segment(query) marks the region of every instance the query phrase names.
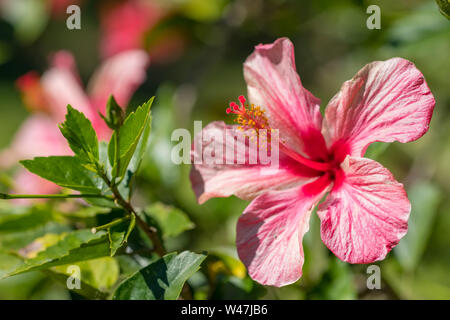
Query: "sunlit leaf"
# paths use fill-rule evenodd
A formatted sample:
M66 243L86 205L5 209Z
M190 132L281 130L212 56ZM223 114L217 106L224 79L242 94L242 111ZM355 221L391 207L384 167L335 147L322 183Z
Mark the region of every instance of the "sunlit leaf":
M51 156L49 157L37 157L32 160L22 160L20 163L31 172L38 175L43 178L53 182L63 187L87 193L101 193L103 186L103 184L99 177L94 173L85 168L76 157L66 156Z
M199 268L202 262L206 257L205 255L193 253L188 251L185 251L179 254L173 253L168 254L162 258L142 269L120 284L113 295L113 299L120 300L173 300L177 299L186 280L194 274Z
M161 203L155 203L145 208L145 213L149 218L154 219L158 228L160 229L164 238L173 237L178 235L185 231L192 229L196 226L193 223L185 213L178 209L172 206L165 205Z
M5 276L10 276L35 270L46 269L55 266L93 259L110 255L110 250L108 236L106 232L100 231L94 234L89 230L78 230L67 234L59 241L40 252L34 258L26 259L22 265L8 272Z
M149 127L151 122L150 109L153 101L152 97L148 102L139 107L136 111L132 113L125 119L124 123L119 132L118 139L116 138L117 134L116 131L113 135L108 146L108 154L110 163L112 166L112 176L122 178L124 177L142 136L146 134L148 138Z
M108 229L109 238L110 240L111 256L114 256L119 249L124 246L127 241L129 236L135 225L135 216L131 215L130 219L123 222Z
M450 20L450 2L447 0L436 0L437 5L438 4L440 11L446 18Z
M98 162L99 156L99 147L96 133L90 121L84 114L68 105L67 110L66 118L65 122L60 125L60 131L67 140L72 150L79 158L91 163Z
M113 257L103 257L101 258L78 262L73 264L60 266L52 268L52 271L68 276L72 275L69 267L76 265L80 270L80 279L82 282L81 286L86 284L100 291L104 291L112 287L118 279L119 275L119 264Z

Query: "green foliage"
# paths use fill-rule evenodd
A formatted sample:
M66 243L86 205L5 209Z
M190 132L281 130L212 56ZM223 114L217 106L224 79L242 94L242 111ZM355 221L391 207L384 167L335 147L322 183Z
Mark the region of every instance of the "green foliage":
M417 184L408 190L408 196L411 202L412 212L411 210L408 226L408 232L395 248L394 251L402 267L409 271L413 271L419 263L424 252L430 236L432 227L437 210L437 206L439 203L441 197L438 189L429 183L423 182L424 183Z
M209 253L205 263L206 267L204 272L211 284L212 290L209 294L209 298L214 299L226 299L235 300L258 299L264 296L268 291L261 285L253 281L247 274L245 267L241 261L222 252L214 251Z
M339 2L328 0L315 2L270 0L258 1L218 1L184 0L180 1L161 1L172 14L157 23L143 35L143 44L152 58L147 81L131 98L128 111L134 110L148 92L155 92L157 98L151 112L154 122L144 130L123 176L114 177L108 154L108 141L99 142L99 167L90 164L79 152L75 155L94 183L80 192L109 196L71 200L45 200L45 204L32 202L19 203L0 200L0 276L22 264L24 255L34 254L38 244L44 249L74 230L88 230L111 223L129 214L117 200L110 187L98 173L104 173L125 200L132 203L141 217L155 224L156 233L169 249L201 248L227 251L227 256L213 252L189 281L194 298L291 299L316 299L352 297L372 299L448 299L450 286L449 265L450 200L445 195L450 191L450 141L448 133L450 126L450 78L447 73L450 68L450 25L445 12L447 0L425 1L401 1L382 0L376 3L382 8L381 30L366 29L368 1ZM413 143L374 143L369 146L365 157L379 160L407 189L412 205L408 233L380 264L382 280L382 290L366 290L366 266L344 264L340 270L332 253L321 241L319 219L312 213L309 230L303 240L305 258L302 277L297 283L281 288L263 288L249 278L236 255L235 239L236 221L248 203L234 197L211 200L201 206L197 204L188 178L190 166L173 164L170 160L171 134L175 128L186 128L192 132L192 119L200 119L205 124L217 120L232 121L223 114L226 103L247 90L241 66L258 42L270 43L280 36L288 36L294 43L297 70L304 86L321 100L322 111L344 81L350 79L364 64L400 56L413 62L422 73L436 100L436 106L428 134ZM18 90L12 82L30 66L42 71L46 69L46 56L61 44L75 55L82 80L94 72L100 61L88 58L98 56L99 6L82 4L82 32L67 33L59 12L50 11L44 0L5 0L0 13L0 64L8 62L0 76L0 144L7 149L16 131L29 127L20 125L28 116L28 90ZM103 229L108 256L74 263L81 267L82 292L74 288L72 296L65 286L67 265L20 274L0 281L0 299L68 299L81 296L90 299L107 299L122 280L157 260L151 241L137 222L125 242L126 228L126 223ZM97 104L109 85L108 81L101 83L99 92L93 80L88 91L92 100L73 98L60 82L61 94L55 97L65 104L84 100L103 113L109 128L120 131L127 114L111 97L106 107ZM167 237L163 222L143 211L162 203L181 209L199 227L194 231ZM20 183L15 169L2 167L0 174L0 192L6 193ZM112 79L113 91L128 89L120 79ZM48 103L30 117L54 110L53 104ZM345 281L357 284L358 291L349 296ZM55 174L58 180L66 180L66 168ZM95 269L104 272L106 278L96 280ZM182 230L186 224L180 219L180 226L169 230ZM39 79L47 80L53 69ZM0 155L13 155L5 148ZM62 189L63 195L72 190Z
M37 226L45 224L50 221L54 218L54 214L48 207L42 206L37 206L29 209L25 210L21 213L14 213L4 214L0 215L0 233L7 232L18 232L34 228Z
M307 294L310 299L323 299L342 300L355 299L357 295L356 289L350 267L347 263L341 261L335 257L331 259L329 268L324 275L324 276L317 286Z
M48 157L37 157L32 160L24 160L20 162L23 166L31 172L43 178L53 182L63 187L86 193L101 193L104 186L99 176L93 172L85 168L77 157L65 156L52 156Z
M194 224L185 213L178 209L172 206L168 206L158 202L146 207L145 211L144 211L149 220L154 222L154 223L161 231L163 237L167 238L176 236L186 231L194 228L196 226Z
M99 147L96 133L90 121L82 113L68 105L67 108L66 121L60 125L60 131L67 140L74 153L81 159L89 163L97 163L99 159Z
M119 276L119 265L117 261L113 258L109 257L102 257L100 258L78 262L75 265L80 268L81 273L80 278L83 282L99 290L105 290L112 287L116 282ZM52 271L68 275L72 275L68 267L72 265L65 265L52 268Z
M125 245L127 241L130 234L135 226L135 216L131 215L129 221L128 219L118 224L108 228L108 233L110 242L111 256L114 256L119 249Z
M450 2L447 0L436 0L437 5L438 4L440 11L446 18L450 20Z
M57 234L69 230L69 228L61 223L59 218L59 214L53 210L50 206L41 204L30 207L25 207L15 211L12 207L7 207L0 209L0 251L3 250L10 252L14 252L24 247L37 238L49 233Z
M39 157L21 162L29 171L63 187L81 192L80 196L96 207L82 207L75 211L66 213L56 213L45 206L36 206L19 213L0 215L0 233L17 234L58 221L65 225L69 220L85 226L74 230L69 226L59 232L46 232L34 233L18 244L14 242L8 247L0 241L3 248L10 248L10 252L1 253L7 263L0 265L0 275L4 278L28 272L40 270L58 282L64 283L71 279L70 269L74 264L81 269L81 288L73 288L74 292L89 299L106 299L119 279L119 263L116 257L131 251L131 257L120 259L138 272L122 282L113 295L116 299L177 299L187 279L195 273L206 256L189 252L165 254L164 245L157 242L178 235L195 227L185 213L174 207L157 202L148 206L142 215L145 219L139 221L139 225L145 232L132 234L140 216L129 201L131 194L131 182L138 169L149 143L151 124L150 109L153 98L126 117L112 96L107 105L107 114L103 117L108 126L114 130L109 144L99 143L95 130L84 114L68 105L65 122L59 128L76 156L61 156ZM133 259L139 255L138 261L154 261L144 268ZM156 261L150 250L154 250L163 257ZM54 195L59 199L73 195Z
M108 154L110 163L112 167L112 176L119 178L120 181L127 172L128 166L134 155L142 136L148 138L150 123L151 123L150 110L153 101L152 97L148 102L141 106L127 117L119 130L114 132L108 146ZM139 153L143 153L145 150L139 150ZM135 173L132 170L131 174ZM137 160L138 163L141 160Z
M80 272L79 276L80 288L74 287L72 290L76 293L88 299L105 299L109 296L106 290L111 288L116 282L119 276L119 266L116 260L110 257L105 257L86 261L77 262L75 266L79 268ZM69 265L65 265L51 268L45 272L51 276L51 277L65 286L66 286L68 280L70 281L69 277L73 275L73 264Z
M109 241L106 232L102 231L94 234L89 230L78 230L67 234L54 244L37 253L36 257L30 259L26 259L23 264L22 264L10 271L4 276L10 276L22 273L36 270L47 269L54 266L63 265L76 262L83 261L110 255Z
M205 255L193 253L188 251L185 251L179 254L171 253L142 269L124 281L120 285L113 294L113 299L118 300L174 300L178 298L185 282L190 277L198 270L202 262L206 257Z
M124 114L123 110L118 104L112 95L111 95L108 100L106 108L106 116L101 115L108 127L114 130L120 128L120 127L123 123L124 119Z

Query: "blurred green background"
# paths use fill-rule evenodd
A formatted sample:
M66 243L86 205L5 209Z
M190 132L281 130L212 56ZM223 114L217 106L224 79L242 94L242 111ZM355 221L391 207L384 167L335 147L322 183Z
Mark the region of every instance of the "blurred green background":
M151 148L138 177L134 201L138 206L158 201L173 205L185 211L196 224L196 228L171 241L169 247L222 253L236 257L235 230L237 219L248 203L234 197L210 200L202 206L198 205L190 185L188 165L175 166L170 162L171 134L175 128L193 129L193 120L202 120L204 125L211 121L225 119L225 107L240 94L246 94L241 66L256 44L272 42L280 36L290 37L295 46L297 69L305 87L322 100L323 109L345 80L350 79L364 64L397 56L413 61L425 77L437 102L429 132L418 141L406 144L395 143L371 148L374 157L392 172L398 181L404 183L413 204L408 234L385 260L376 264L380 266L382 281L380 290L367 290L367 265L348 265L335 258L321 242L318 219L314 217L304 242L305 252L304 275L298 283L282 288L262 288L247 278L237 284L239 277L230 276L212 298L327 299L450 299L450 134L450 22L441 14L434 0L331 1L259 0L168 0L160 2L172 12L146 32L147 47L165 35L168 30L181 35L182 47L172 59L154 59L147 71L147 80L132 97L131 110L155 94ZM85 83L100 62L99 47L100 32L99 17L105 1L84 0L81 4L81 30L67 30L65 13L54 15L48 11L44 0L15 0L17 9L0 12L0 148L7 147L20 124L28 115L14 82L17 78L30 70L45 71L48 66L48 54L60 49L70 50L75 56L82 79ZM63 299L74 298L68 291L43 273L34 272L0 281L0 299ZM367 6L375 4L381 7L381 30L369 30L366 26ZM0 253L0 270L8 265ZM245 288L239 297L236 287Z

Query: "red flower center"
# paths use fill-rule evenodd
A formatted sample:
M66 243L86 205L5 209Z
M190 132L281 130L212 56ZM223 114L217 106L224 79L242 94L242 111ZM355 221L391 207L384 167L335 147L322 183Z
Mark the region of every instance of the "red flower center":
M327 148L325 141L320 131L316 129L312 129L307 132L302 133L302 140L304 143L305 153L310 157L306 157L298 153L281 141L279 143L279 150L286 155L303 165L316 171L318 176L320 176L316 183L312 184L312 188L311 192L316 192L325 187L330 182L334 182L333 188L337 188L342 185L345 175L341 167L341 164L349 153L348 144L343 141L336 142L331 148ZM264 110L257 106L247 104L245 97L241 95L238 98L240 106L235 102L231 102L229 106L226 110L227 115L231 113L238 116L233 120L238 124L238 129L242 131L250 129L254 129L258 136L264 134L270 143L272 130L270 126Z

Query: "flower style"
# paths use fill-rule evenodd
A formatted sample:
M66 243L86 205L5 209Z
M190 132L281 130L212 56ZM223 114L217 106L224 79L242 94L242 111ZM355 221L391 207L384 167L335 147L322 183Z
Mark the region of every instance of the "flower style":
M18 79L17 84L22 94L25 105L34 112L22 125L16 134L10 147L0 154L0 166L7 167L11 166L19 160L40 156L61 155L68 155L72 153L65 140L58 128L58 124L64 121L66 106L70 104L82 112L91 120L99 138L105 140L110 137L111 131L100 117L99 113L105 114L106 103L111 93L121 106L126 106L135 90L146 79L146 69L149 63L148 55L144 51L136 50L129 50L116 55L105 61L94 74L88 86L88 93L85 93L76 70L74 58L69 52L59 51L52 58L51 68L40 77L34 72L28 73ZM14 191L22 193L49 193L56 192L60 187L25 170L20 170L15 178L15 184Z
M302 239L307 230L311 212L326 194L325 202L319 203L317 213L321 221L321 237L326 246L341 260L351 263L369 263L383 259L407 232L410 204L402 184L396 181L391 173L378 162L363 157L368 145L375 141L386 142L398 141L404 143L418 139L428 130L435 102L421 72L409 61L399 58L373 62L365 66L350 80L345 82L327 106L323 120L319 108L319 100L303 87L295 67L293 43L283 37L272 44L258 45L243 65L250 103L265 109L264 117L252 117L245 107L245 99L241 97L242 108L232 103L226 113L235 113L251 121L243 122L246 127L262 128L260 119L267 119L270 128L279 130L280 142L279 170L275 173L269 172L271 166L243 164L219 165L195 164L191 172L191 182L200 204L213 197L225 197L233 195L252 201L240 217L237 226L237 250L251 277L262 284L280 286L296 282L301 276L304 259ZM213 131L220 131L227 135L236 134L237 127L214 121L203 129L203 134Z

